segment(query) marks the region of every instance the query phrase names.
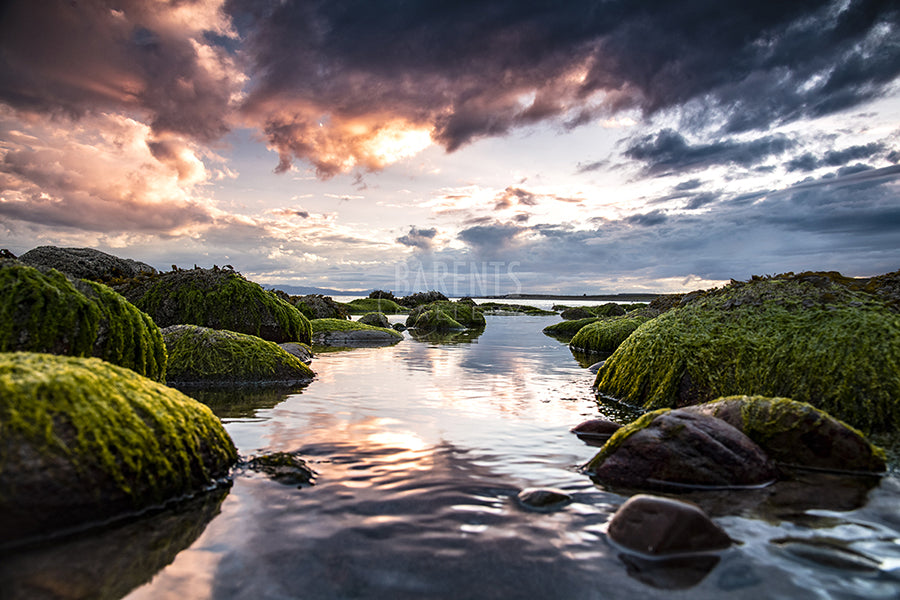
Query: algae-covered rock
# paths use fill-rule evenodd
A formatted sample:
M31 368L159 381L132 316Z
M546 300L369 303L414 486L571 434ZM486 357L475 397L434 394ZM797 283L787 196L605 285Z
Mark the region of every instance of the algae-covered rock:
M390 324L385 314L380 312L373 312L364 314L358 321L359 323L385 328L389 328Z
M225 477L238 455L222 424L207 407L168 387L96 358L84 358L20 352L0 354L0 529L10 541L99 520L112 518L208 488L219 478Z
M857 430L806 403L795 402L790 399L738 396L732 396L681 410L713 416L724 420L744 433L760 446L769 456L778 461L801 467L843 471L881 472L885 470L885 456L883 451L873 445Z
M489 302L485 302L477 305L479 310L484 314L497 315L497 316L514 315L547 316L556 314L555 311L549 311L534 306L509 303ZM476 303L470 298L460 298L457 302L466 303L476 307Z
M215 330L194 325L176 325L165 328L162 332L169 355L167 378L171 384L188 385L281 384L292 383L306 383L314 377L313 371L300 359L274 343L251 335L224 330Z
M477 307L464 303L445 301L439 301L417 307L411 311L406 321L407 327L414 327L420 331L447 331L466 328L473 329L485 328L486 324L485 317Z
M576 350L589 353L599 353L612 352L641 325L651 319L643 314L636 312L625 316L599 319L580 328L570 341L570 346Z
M583 306L579 306L575 307L569 307L564 309L560 314L561 318L567 321L581 320L598 316L589 307Z
M114 288L139 308L147 312L160 327L182 324L192 324L213 329L220 329L249 334L274 342L311 342L311 332L308 319L295 307L230 269L197 269L176 270L155 276L130 280Z
M598 372L595 384L599 393L647 408L687 406L724 396L740 394L790 398L809 403L854 426L872 430L897 430L900 420L900 317L881 296L851 287L835 276L808 273L734 282L724 288L706 292L644 324L623 343Z
M438 302L449 301L449 299L442 293L435 290L415 293L404 297L397 299L397 303L408 308L414 308L423 305Z
M0 287L4 292L0 298L0 352L27 351L76 356L95 356L116 364L127 367L142 375L161 381L165 379L166 359L165 349L158 326L148 316L105 285L87 280L72 281L55 269L42 270L3 259L0 263Z
M63 248L52 246L42 246L33 249L21 255L19 261L30 266L55 269L77 279L86 279L103 282L107 282L117 279L124 279L136 277L142 274L154 274L158 271L148 264L130 259L121 258L90 248Z
M582 319L568 320L564 320L546 327L542 331L544 334L566 342L569 342L582 328L599 320L599 317L592 316Z
M759 446L744 434L724 421L710 416L675 410L661 409L646 414L615 432L594 458L585 465L585 471L601 483L640 489L660 489L702 487L727 488L760 485L774 481L776 474L773 464Z
M375 346L382 346L394 344L403 339L403 335L392 329L377 327L354 321L348 321L337 319L316 319L311 321L313 333L313 344L321 346L346 347Z
M349 318L349 313L343 304L335 301L330 297L319 294L291 297L291 303L298 308L304 316L311 320L318 318L334 318L345 319Z
M380 312L386 314L406 314L408 310L393 300L382 298L367 298L363 299L356 299L341 305L349 314L365 314L371 312Z

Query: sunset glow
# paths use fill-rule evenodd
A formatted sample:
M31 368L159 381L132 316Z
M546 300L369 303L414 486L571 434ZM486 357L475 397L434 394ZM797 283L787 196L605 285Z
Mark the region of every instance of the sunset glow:
M711 11L701 4L568 3L565 7L500 2L478 11L454 6L437 11L335 2L320 6L298 0L257 6L213 0L102 3L12 2L0 27L0 228L4 247L19 254L39 245L91 246L166 268L172 264L227 263L264 283L352 290L395 287L397 270L418 264L429 270L488 261L517 264L527 290L551 292L678 291L696 284L792 270L837 270L856 277L896 270L900 173L900 63L898 11L853 0L768 7L749 2Z

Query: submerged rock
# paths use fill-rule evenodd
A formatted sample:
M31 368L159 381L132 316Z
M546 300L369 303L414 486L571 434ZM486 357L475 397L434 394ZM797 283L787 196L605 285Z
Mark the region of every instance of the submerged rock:
M304 485L315 485L315 478L317 474L297 453L287 452L277 452L253 457L247 463L247 469L263 473L278 483L300 487Z
M9 260L0 260L0 287L5 291L0 300L0 351L27 351L76 356L95 356L159 381L165 380L166 354L159 328L148 316L105 285L87 280L70 280L60 272L52 269L41 270Z
M33 249L21 255L18 260L27 265L55 269L77 279L87 279L106 283L112 280L132 278L144 274L154 274L158 271L148 264L134 260L121 258L90 248L63 248L52 246L42 246Z
M388 328L391 326L386 315L380 312L370 312L372 313L367 313L361 317L358 321L360 323L377 327Z
M304 362L275 343L253 336L225 330L215 330L194 325L177 325L163 329L163 335L169 355L169 361L167 378L170 383L182 385L227 385L305 383L314 378L315 374Z
M865 291L871 282L891 279L886 276L856 283L837 274L802 274L734 282L721 289L685 296L677 307L644 324L619 347L598 373L595 383L598 393L650 409L693 405L734 394L755 394L774 397L785 396L801 402L807 402L852 425L863 429L892 431L900 427L900 324L889 295ZM877 289L890 289L886 282Z
M0 529L7 541L45 534L64 528L112 518L204 490L228 473L237 456L233 443L212 410L179 392L125 369L94 358L82 358L30 353L1 353L0 358L0 494Z
M297 308L230 269L196 269L178 270L154 276L135 279L119 284L115 288L140 309L148 313L160 327L183 324L191 324L212 329L227 330L256 336L274 342L311 342L310 323Z
M570 430L581 440L607 440L617 431L623 426L607 419L597 418L587 420L580 423Z
M732 396L682 410L708 415L724 420L750 437L772 458L778 461L800 467L844 471L881 472L886 468L884 452L867 441L860 432L807 403L795 402L786 398L774 398L739 396Z
M772 482L776 476L775 468L763 451L745 435L724 421L706 415L662 409L643 416L618 430L584 468L595 480L605 484L640 489L672 489L698 487L721 488L756 486Z
M632 497L617 510L608 524L607 533L615 543L632 551L653 556L679 555L714 552L726 549L733 543L730 537L695 504L674 499L641 494Z
M525 488L517 494L517 500L519 504L528 509L546 512L557 510L562 508L572 501L572 496L564 491L553 488Z
M344 347L383 346L394 344L402 340L403 335L392 329L377 327L354 321L347 321L336 319L316 319L311 321L313 332L313 344L321 346Z

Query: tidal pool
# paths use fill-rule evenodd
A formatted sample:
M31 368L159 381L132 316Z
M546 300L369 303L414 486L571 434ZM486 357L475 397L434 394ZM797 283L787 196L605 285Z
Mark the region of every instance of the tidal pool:
M318 377L302 390L195 394L214 408L245 458L270 452L297 452L316 473L315 485L285 485L253 471L238 471L230 490L121 525L22 552L0 566L0 598L255 599L315 599L698 598L900 598L900 482L895 473L873 481L806 473L802 478L816 481L751 491L684 494L705 507L738 544L717 556L658 562L622 553L607 540L604 526L628 492L604 490L578 471L597 451L568 431L585 418L629 418L626 409L598 404L590 390L593 375L579 364L565 345L540 333L559 317L490 316L483 334L451 340L416 341L408 334L396 346L320 353L312 364ZM525 487L560 487L575 499L556 512L527 511L516 502L516 494ZM803 485L817 485L817 494L807 494Z

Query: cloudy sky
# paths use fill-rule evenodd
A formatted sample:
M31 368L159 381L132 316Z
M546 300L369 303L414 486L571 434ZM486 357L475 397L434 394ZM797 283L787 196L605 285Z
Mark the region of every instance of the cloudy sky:
M163 268L230 264L258 283L353 289L442 289L447 293L683 291L762 274L813 269L863 276L900 269L900 10L896 1L624 0L579 1L287 0L12 0L0 12L0 245L18 254L39 245L93 247Z

